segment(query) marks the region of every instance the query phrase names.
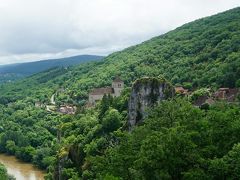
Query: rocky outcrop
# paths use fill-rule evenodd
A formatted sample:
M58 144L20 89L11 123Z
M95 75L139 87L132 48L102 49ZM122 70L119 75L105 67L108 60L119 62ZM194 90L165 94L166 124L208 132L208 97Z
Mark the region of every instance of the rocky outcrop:
M147 111L146 113L147 108L151 107L155 105L161 101L169 98L173 96L175 92L174 87L168 82L163 78L151 78L145 77L147 78L142 78L135 81L133 85L128 107L128 126L130 131L135 125L136 125L142 122L147 115Z

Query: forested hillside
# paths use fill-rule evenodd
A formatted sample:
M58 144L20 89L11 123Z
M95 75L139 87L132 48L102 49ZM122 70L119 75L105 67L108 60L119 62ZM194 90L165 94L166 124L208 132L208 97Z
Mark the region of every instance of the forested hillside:
M133 47L128 48L123 51L114 53L104 59L104 62L97 65L92 65L92 67L86 68L85 65L79 66L71 71L67 76L67 80L58 76L54 83L64 85L69 89L73 97L78 97L80 92L85 98L90 88L109 85L112 78L116 75L120 75L125 82L129 85L136 78L144 76L157 76L161 74L168 79L174 84L181 84L189 88L205 87L209 86L214 87L222 87L226 86L231 87L239 86L240 82L238 81L240 76L240 57L239 53L240 45L240 7L235 9L213 16L198 20L185 25L170 32Z
M46 179L117 179L239 179L240 150L240 118L239 103L231 104L219 102L206 109L200 109L192 106L188 99L180 97L166 100L156 106L149 109L149 116L145 119L143 124L137 127L130 133L126 131L129 94L131 90L131 85L135 80L144 76L155 77L164 77L174 85L182 85L188 89L193 90L203 87L209 87L213 89L220 87L240 87L240 8L236 8L226 12L192 22L163 35L154 38L141 44L110 55L99 62L85 63L75 67L63 68L53 68L15 83L0 85L0 151L14 155L25 161L31 162L48 171ZM115 75L121 76L127 86L120 97L104 96L103 100L94 108L83 108L91 88L109 86ZM33 106L37 102L48 104L51 97L56 91L60 91L55 99L59 102L68 103L78 106L77 115L63 115L56 112L48 112L43 108Z
M234 87L239 85L240 71L240 56L239 52L240 46L240 7L230 11L196 21L185 25L175 30L155 38L136 46L127 49L123 51L112 54L105 59L104 63L99 66L95 67L85 74L78 76L78 81L72 84L70 88L77 93L78 89L86 89L97 86L102 86L110 83L112 77L117 74L121 76L127 83L131 83L136 78L144 76L157 76L161 74L168 79L174 84L181 84L190 88L194 88L206 86L217 87Z

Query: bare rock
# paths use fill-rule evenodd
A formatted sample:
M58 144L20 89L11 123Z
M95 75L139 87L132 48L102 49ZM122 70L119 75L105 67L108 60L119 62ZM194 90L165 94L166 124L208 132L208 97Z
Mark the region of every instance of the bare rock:
M135 82L134 82L131 93L128 108L128 126L131 131L133 127L142 122L147 115L147 109L157 104L163 100L165 100L174 96L175 91L173 86L163 78L152 78L147 77L136 80Z

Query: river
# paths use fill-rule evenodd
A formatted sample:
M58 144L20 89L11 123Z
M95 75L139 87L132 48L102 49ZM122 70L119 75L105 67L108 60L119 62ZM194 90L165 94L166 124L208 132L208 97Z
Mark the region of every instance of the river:
M13 156L9 156L4 154L0 154L0 161L3 165L4 164L8 171L8 174L13 175L16 179L17 180L43 180L44 178L44 172L38 169L31 164L22 162L18 160Z

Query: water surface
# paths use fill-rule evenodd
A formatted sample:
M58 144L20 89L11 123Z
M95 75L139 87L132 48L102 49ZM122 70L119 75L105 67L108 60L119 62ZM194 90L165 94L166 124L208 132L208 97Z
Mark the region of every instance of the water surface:
M13 175L16 179L17 180L43 180L44 178L44 172L35 167L31 164L22 162L18 160L13 156L9 156L4 154L0 154L0 161L3 165L4 164L8 171L8 174Z

